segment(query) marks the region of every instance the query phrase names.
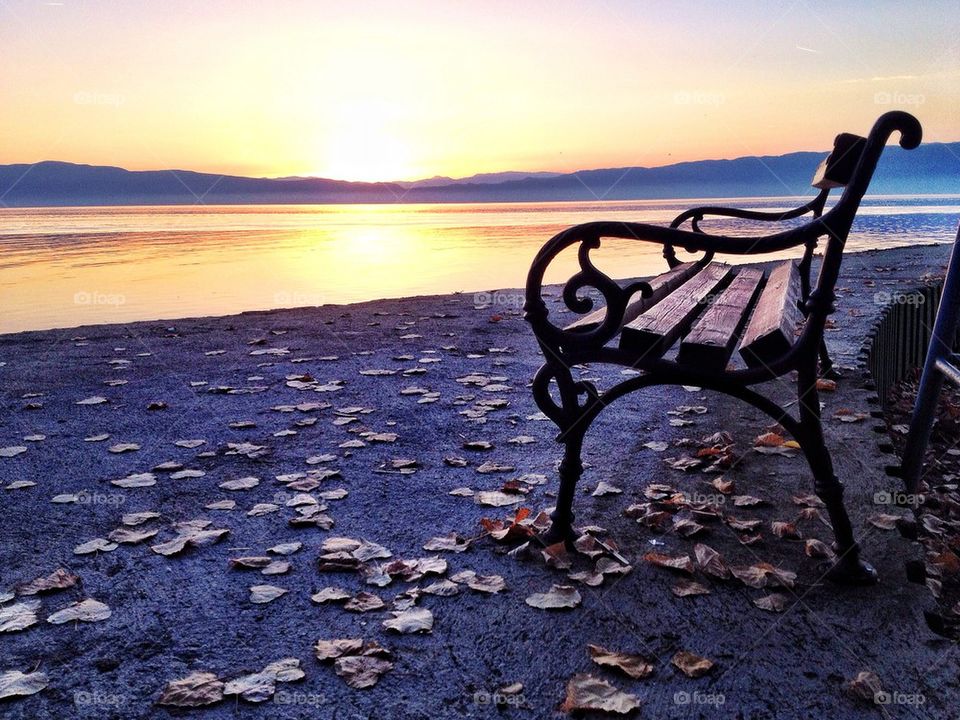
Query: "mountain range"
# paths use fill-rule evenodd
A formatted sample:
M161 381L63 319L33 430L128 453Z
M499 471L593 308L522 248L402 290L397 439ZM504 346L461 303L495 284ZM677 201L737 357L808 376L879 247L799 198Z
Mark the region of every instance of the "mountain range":
M578 201L725 197L799 196L811 193L809 184L815 168L827 152L793 152L785 155L685 162L656 167L628 167L586 170L572 173L512 172L485 174L459 179L440 177L410 182L353 182L311 177L257 178L178 170L130 171L118 167L85 165L54 161L0 165L0 204L11 207L56 206L202 204L284 204ZM960 192L960 143L927 143L910 152L893 145L886 149L870 187L871 194L935 194Z

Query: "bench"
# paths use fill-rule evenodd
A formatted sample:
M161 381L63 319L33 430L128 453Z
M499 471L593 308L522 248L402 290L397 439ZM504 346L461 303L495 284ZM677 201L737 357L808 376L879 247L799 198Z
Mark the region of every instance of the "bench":
M581 450L589 426L605 407L635 390L663 384L696 386L737 397L774 418L798 443L813 473L815 492L825 505L834 531L837 556L827 575L838 582L869 583L877 581L876 571L861 557L843 501L843 486L835 474L822 431L817 378L834 371L824 343L824 331L836 299L834 292L846 239L888 138L899 131L901 148L914 149L921 141L921 128L914 116L897 111L881 115L866 138L848 134L837 135L831 152L815 171L812 184L819 192L811 201L787 212L766 212L711 206L693 208L676 217L669 227L629 222L592 222L565 229L545 244L534 259L527 278L524 312L545 357L532 382L535 404L557 425L564 452L559 468L560 487L545 542L572 541L574 489L583 472ZM606 237L660 245L669 270L649 280L620 283L596 268L590 255ZM559 327L552 322L543 295L544 274L552 261L568 247L576 250L579 269L563 286L562 301L579 319ZM765 236L738 237L710 233L700 225L709 216L777 223L804 220ZM602 391L592 382L573 378L572 368L586 363L607 363L638 371ZM798 418L753 387L797 371ZM801 258L777 263L768 272L714 261L715 255L751 256L802 248ZM827 240L816 279L811 278L814 254L821 239ZM827 210L826 203L832 189L841 190L840 198ZM677 257L678 248L699 258L684 262ZM585 289L603 305L598 309Z

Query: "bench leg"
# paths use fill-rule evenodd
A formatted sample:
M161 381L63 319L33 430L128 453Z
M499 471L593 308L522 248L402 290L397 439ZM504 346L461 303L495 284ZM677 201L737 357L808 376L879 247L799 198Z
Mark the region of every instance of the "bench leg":
M574 538L573 525L574 516L572 507L577 483L583 472L581 457L583 439L582 435L569 437L564 441L565 447L564 456L559 467L560 484L555 511L551 515L552 524L549 530L542 536L542 540L548 544L560 542L572 543Z
M826 576L834 582L849 584L872 584L877 582L878 577L875 569L860 557L860 549L854 537L851 523L843 502L843 486L834 472L831 457L824 441L820 414L818 393L816 387L816 373L808 370L799 374L798 387L801 426L805 437L800 442L814 476L816 494L825 504L836 540L835 547L838 558Z
M841 373L834 368L833 362L828 353L825 340L821 340L819 351L820 371L821 377L833 380L837 380L841 378Z

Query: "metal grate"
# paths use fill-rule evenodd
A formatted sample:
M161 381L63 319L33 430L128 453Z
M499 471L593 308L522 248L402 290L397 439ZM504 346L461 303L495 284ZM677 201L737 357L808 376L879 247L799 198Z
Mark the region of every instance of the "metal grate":
M881 317L868 337L866 345L866 366L884 410L888 409L891 389L912 371L923 366L933 332L937 309L943 289L943 281L934 284L896 294L882 312ZM953 345L955 350L960 349L960 331L955 334Z

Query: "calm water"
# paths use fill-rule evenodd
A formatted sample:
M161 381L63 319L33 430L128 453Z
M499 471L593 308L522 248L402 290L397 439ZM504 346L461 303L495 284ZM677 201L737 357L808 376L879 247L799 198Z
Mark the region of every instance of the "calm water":
M667 224L679 212L701 201L656 201L518 204L164 207L0 209L0 332L141 320L229 314L247 310L350 302L381 298L523 286L531 257L548 238L569 225L596 219L625 220ZM874 197L865 202L848 246L854 250L952 241L960 211L960 196L931 197ZM594 254L599 266L617 277L653 274L665 269L658 247L648 243L616 241ZM786 209L798 205L796 198L739 199L727 204L764 209ZM728 234L757 234L760 225L726 220L711 226ZM575 266L573 255L556 264L548 281L563 281Z

